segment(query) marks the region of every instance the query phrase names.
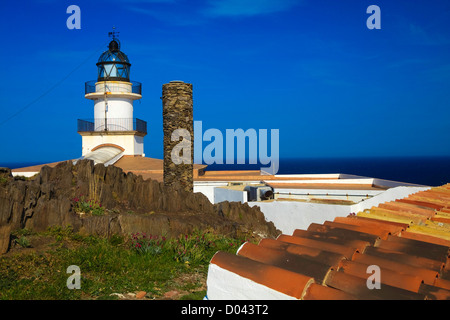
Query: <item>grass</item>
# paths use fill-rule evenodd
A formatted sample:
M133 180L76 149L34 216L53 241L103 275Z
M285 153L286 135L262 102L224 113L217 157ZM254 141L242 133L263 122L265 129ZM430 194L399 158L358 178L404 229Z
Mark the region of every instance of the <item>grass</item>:
M41 233L33 233L26 230L16 232L16 238L27 237L27 249L18 244L7 254L0 257L0 299L53 299L57 300L80 299L119 299L113 293L125 295L139 291L147 292L146 299L165 299L164 294L170 291L178 291L177 299L202 299L205 295L207 270L210 259L218 250L234 252L245 239L236 239L209 232L199 232L183 235L176 239L167 239L141 233L128 237L113 236L109 239L92 236L84 236L73 232L71 228L56 227ZM70 265L79 266L81 273L81 289L67 289L67 281L71 274L66 272Z

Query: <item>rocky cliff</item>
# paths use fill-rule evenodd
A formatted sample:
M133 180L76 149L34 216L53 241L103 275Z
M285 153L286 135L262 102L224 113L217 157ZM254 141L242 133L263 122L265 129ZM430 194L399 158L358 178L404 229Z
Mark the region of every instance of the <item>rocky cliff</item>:
M116 234L127 235L131 233L143 232L171 237L197 229L213 228L218 232L230 235L236 235L240 233L251 233L266 237L276 236L279 232L272 223L267 222L258 207L250 207L246 204L226 202L214 205L201 193L193 193L184 191L182 186L176 184L166 188L162 183L129 173L125 174L122 169L112 166L94 165L92 161L83 160L74 165L70 161L64 162L53 168L44 166L38 175L30 179L13 177L10 170L6 168L0 169L0 253L7 252L12 231L25 228L35 231L43 231L52 226L72 226L75 232L105 236ZM75 199L81 196L97 203L103 208L102 215L83 214L75 211Z

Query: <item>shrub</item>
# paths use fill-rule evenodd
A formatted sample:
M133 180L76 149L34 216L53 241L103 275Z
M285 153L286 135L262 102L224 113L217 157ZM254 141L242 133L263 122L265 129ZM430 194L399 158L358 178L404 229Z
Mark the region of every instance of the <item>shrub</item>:
M101 203L95 200L89 199L88 199L83 195L79 196L72 199L74 211L77 213L82 213L94 215L98 216L100 215L104 215L105 211L104 207L102 207Z
M145 233L137 233L131 235L131 249L135 251L140 254L145 254L150 253L148 254L156 255L162 252L167 243L167 242L165 237L160 237L156 235L148 235Z
M29 239L24 236L19 237L21 238L15 239L15 242L23 248L27 248L31 247L31 243L30 243Z

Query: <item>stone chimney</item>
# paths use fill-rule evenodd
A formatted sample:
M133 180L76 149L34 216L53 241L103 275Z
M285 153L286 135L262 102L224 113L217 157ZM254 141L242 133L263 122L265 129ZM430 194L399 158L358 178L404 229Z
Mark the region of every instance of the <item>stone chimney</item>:
M164 158L163 169L164 170L163 177L165 186L171 186L178 182L186 191L193 192L193 143L194 139L193 124L193 109L192 84L186 83L182 81L173 81L163 85L163 91L162 95L163 105ZM174 152L177 154L181 153L182 163L174 163L172 153L176 145L179 147L175 150L180 150L180 145L186 147L180 152ZM175 141L172 141L174 130L182 135L177 135ZM185 152L187 149L191 152ZM180 162L180 159L175 162Z

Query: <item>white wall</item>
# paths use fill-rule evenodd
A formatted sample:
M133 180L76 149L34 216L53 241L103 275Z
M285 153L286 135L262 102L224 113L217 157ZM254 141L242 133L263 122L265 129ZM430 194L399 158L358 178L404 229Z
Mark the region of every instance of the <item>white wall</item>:
M355 213L360 212L366 209L369 209L374 206L378 206L379 204L404 198L414 193L430 189L432 187L411 187L401 186L399 187L391 188L382 193L377 196L364 201L362 201L357 204L351 206L351 212Z
M305 178L310 178L317 179L315 178L328 179L339 179L341 176L341 174L277 174L279 175L275 175L275 177L285 178L289 177L290 178L294 178L296 177L304 179ZM357 176L351 176L354 177L359 177Z
M251 206L259 206L265 216L266 220L273 222L276 228L286 234L291 234L296 229L301 229L306 230L311 223L315 223L322 224L326 221L332 221L337 217L344 217L352 213L357 213L366 209L369 209L374 206L378 206L379 204L404 198L411 194L428 189L431 187L394 187L378 195L354 205L334 205L326 204L291 201L255 202L247 202Z
M108 97L108 105L107 118L120 118L133 119L133 101L128 99L117 97ZM105 119L105 100L101 99L96 99L94 107L94 119ZM132 123L131 121L131 127L126 130L133 130Z
M101 81L96 83L96 92L100 93L109 92L131 93L132 91L132 83L123 81Z
M350 212L350 206L340 205L333 205L313 203L293 201L280 201L266 202L247 202L251 206L259 206L267 221L270 221L274 223L275 227L285 234L292 234L295 229L301 229L306 230L312 222L321 224L328 220L332 220L336 217L347 216Z
M373 184L376 186L388 187L391 188L400 186L419 187L425 187L420 185L410 183L406 183L388 180L383 179L379 179L375 178L374 180L373 178Z
M114 144L119 146L125 149L124 155L143 155L144 151L143 146L143 137L137 136L133 134L112 134L108 133L102 134L96 133L92 135L90 134L84 134L82 137L82 156L92 151L92 149L102 144Z
M144 137L135 135L134 138L134 155L140 155L145 156L144 149Z
M216 187L214 190L214 204L219 203L224 201L237 202L245 203L248 199L247 191L240 190L236 190L222 187Z
M16 172L12 171L12 174L14 177L19 176L26 177L30 178L28 177L32 177L40 172L37 171L33 172Z
M285 194L290 195L288 194L295 195L318 195L323 196L327 195L332 196L347 196L345 195L352 196L375 196L383 192L385 190L374 190L364 189L360 190L330 189L310 189L304 188L300 189L296 188L291 189L287 188L274 188L274 193L282 195Z
M217 187L227 186L229 184L226 182L194 182L194 187L193 189L194 193L199 192L203 193L208 199L211 203L214 203L214 189Z
M252 299L257 300L297 300L296 298L285 294L241 276L237 274L210 263L208 268L207 285L207 294L206 298L209 300L248 300Z

